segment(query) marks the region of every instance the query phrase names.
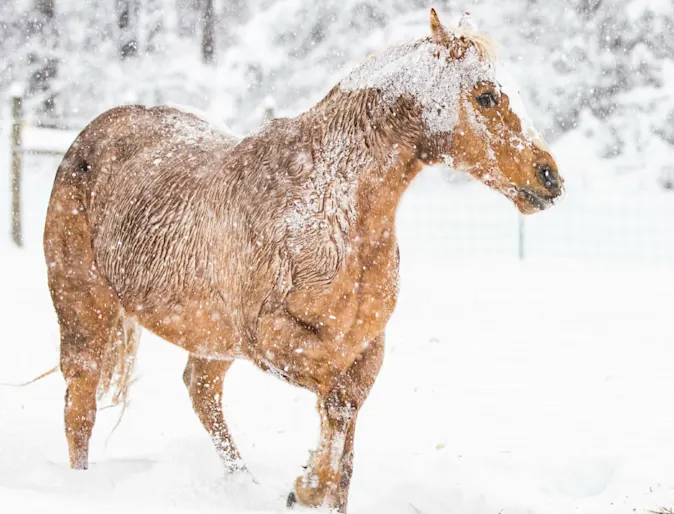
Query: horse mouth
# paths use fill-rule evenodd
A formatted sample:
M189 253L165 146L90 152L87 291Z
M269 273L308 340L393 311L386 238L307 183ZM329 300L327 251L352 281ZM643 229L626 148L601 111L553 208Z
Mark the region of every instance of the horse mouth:
M551 197L542 195L532 190L531 189L518 189L515 199L515 203L522 214L532 214L552 207L559 195L553 196Z

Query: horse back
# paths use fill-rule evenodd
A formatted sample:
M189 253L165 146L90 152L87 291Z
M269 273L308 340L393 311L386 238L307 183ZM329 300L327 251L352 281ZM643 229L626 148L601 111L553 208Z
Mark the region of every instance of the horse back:
M136 105L129 105L113 108L103 113L95 119L78 135L66 157L76 158L80 171L84 171L87 185L93 189L98 185L100 175L104 175L104 179L111 178L123 168L127 161L142 154L155 156L153 163L155 167L160 163L162 158L170 154L188 161L196 159L202 152L211 152L216 149L225 150L230 148L239 141L232 135L221 132L204 120L195 115L172 107L160 106L149 108ZM123 180L134 179L127 175Z
M63 235L71 229L73 216L85 217L86 223L77 225L79 232L87 231L80 240L90 243L95 263L127 309L143 308L162 311L190 301L190 297L203 301L208 296L206 290L214 280L215 267L212 245L216 231L224 227L212 215L218 199L209 194L213 181L220 179L223 172L221 164L237 141L234 137L220 132L196 116L168 107L123 106L105 112L89 124L79 135L67 153L57 173L45 231L45 251L51 254L71 252L75 249L53 242L67 240Z

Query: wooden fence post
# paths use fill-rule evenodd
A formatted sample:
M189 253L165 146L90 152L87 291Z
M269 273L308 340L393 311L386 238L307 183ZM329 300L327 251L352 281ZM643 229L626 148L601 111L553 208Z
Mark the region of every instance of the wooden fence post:
M16 94L12 96L12 125L11 148L11 193L12 197L11 208L11 225L12 239L17 246L21 247L23 243L22 238L21 188L22 160L21 152L22 138L22 97Z

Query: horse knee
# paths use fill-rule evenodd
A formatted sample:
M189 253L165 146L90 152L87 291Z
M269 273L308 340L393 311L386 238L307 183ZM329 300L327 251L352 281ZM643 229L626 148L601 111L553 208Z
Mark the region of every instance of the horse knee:
M340 425L346 425L360 409L365 402L368 396L374 381L374 377L360 375L347 373L337 385L333 387L329 394L324 398L324 404L327 415L330 420Z
M324 403L326 414L333 428L340 432L344 431L353 418L355 413L359 410L361 404L355 401L350 395L344 394L344 390L340 388L330 394Z
M366 350L337 382L325 399L325 405L329 414L336 419L346 418L346 422L352 417L353 413L358 411L365 402L374 384L382 364L384 355L384 346L383 337L374 339Z

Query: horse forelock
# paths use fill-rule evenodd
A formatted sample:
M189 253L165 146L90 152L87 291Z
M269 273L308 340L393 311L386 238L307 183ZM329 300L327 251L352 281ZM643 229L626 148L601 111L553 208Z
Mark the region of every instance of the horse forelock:
M462 38L474 46L482 56L483 59L491 61L496 61L499 53L499 46L490 38L487 35L478 33L466 28L458 28L453 31L453 34L460 39Z

